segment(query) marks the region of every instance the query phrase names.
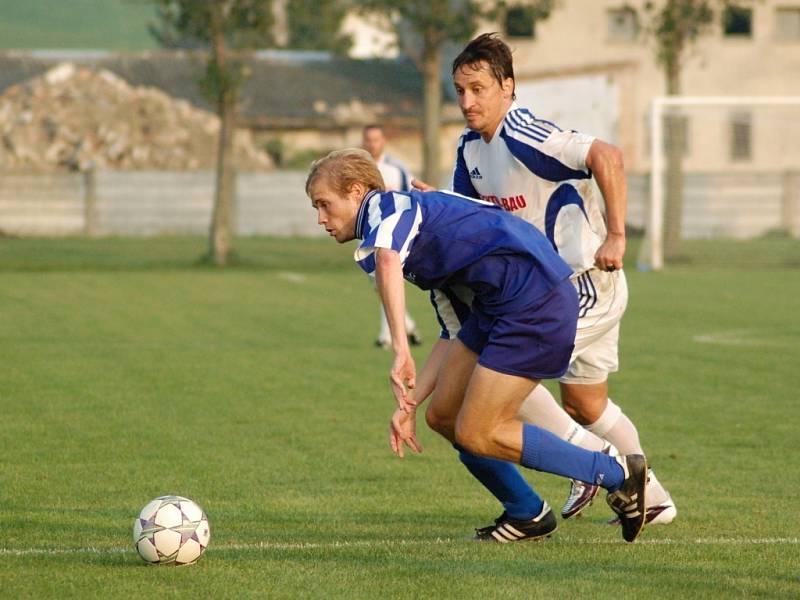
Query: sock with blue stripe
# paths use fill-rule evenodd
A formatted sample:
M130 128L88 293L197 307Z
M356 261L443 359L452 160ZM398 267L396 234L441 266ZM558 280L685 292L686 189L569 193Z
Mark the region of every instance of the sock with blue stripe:
M599 485L610 491L618 490L624 479L624 470L614 458L600 452L592 452L566 442L557 436L539 427L523 423L523 445L520 464L531 469L560 475L588 483Z
M471 454L455 443L454 448L459 451L459 458L473 476L500 501L509 517L520 520L526 520L531 519L539 515L544 505L543 501L522 476L517 467L513 463Z

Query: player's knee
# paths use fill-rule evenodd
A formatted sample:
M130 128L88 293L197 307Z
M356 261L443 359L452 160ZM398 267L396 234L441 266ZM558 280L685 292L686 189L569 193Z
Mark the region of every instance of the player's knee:
M430 404L427 409L425 415L426 422L431 429L448 438L453 438L454 423L452 418L448 415L443 414L442 412L437 410L434 404Z
M574 401L570 402L565 399L563 402L563 408L575 421L582 425L588 425L594 423L602 415L605 403L591 400L578 402Z
M493 454L494 445L491 437L487 432L482 429L474 427L460 420L456 423L455 432L456 442L470 453L483 456L488 456Z
M561 400L565 412L577 422L582 425L587 425L593 423L602 415L607 403L607 388L596 389L581 389L577 390L566 388L566 385L562 390Z
M563 398L562 403L564 411L573 419L580 422L579 418L580 414L578 408L567 400Z

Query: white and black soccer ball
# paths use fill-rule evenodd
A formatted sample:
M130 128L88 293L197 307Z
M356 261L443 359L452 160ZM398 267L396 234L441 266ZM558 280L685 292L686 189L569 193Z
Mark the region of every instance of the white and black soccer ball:
M161 496L151 501L142 509L133 526L133 537L135 548L142 559L151 564L187 565L196 562L202 555L210 542L210 529L208 519L203 510L192 500L179 496Z

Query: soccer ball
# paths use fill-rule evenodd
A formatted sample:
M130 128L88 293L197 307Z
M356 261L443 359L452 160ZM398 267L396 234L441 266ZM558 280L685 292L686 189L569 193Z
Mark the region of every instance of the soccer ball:
M196 562L207 548L210 538L210 529L207 517L201 508L191 500L178 496L161 496L148 503L141 511L133 526L133 535L134 545L141 558L151 564L187 565Z

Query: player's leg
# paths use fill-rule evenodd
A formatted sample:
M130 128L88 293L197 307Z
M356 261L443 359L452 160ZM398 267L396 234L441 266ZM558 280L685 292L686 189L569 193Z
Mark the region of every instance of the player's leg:
M596 451L602 450L608 444L603 439L588 431L573 419L555 399L548 389L543 385L537 385L531 393L526 397L521 406L518 415L520 420L539 426L557 435L567 441L588 450Z
M418 346L422 344L423 340L421 333L419 331L415 322L408 311L406 311L405 318L405 325L408 337L409 343L413 346Z
M561 382L561 395L566 408L568 404L575 411L576 419L586 421L585 427L594 434L608 440L623 454L633 453L644 454L637 428L628 416L608 396L607 382L588 384L566 383ZM666 524L673 521L678 512L670 495L651 470L649 477L648 489L647 522L655 524ZM602 411L597 409L603 405Z
M426 412L426 418L428 425L453 443L461 461L472 475L500 501L504 508L504 514L513 519L525 521L537 518L542 512L545 504L521 475L515 464L499 460L476 455L469 452L456 443L455 434L455 422L465 394L466 387L477 360L477 355L457 340L451 341L433 396ZM497 539L484 529L478 530L479 540L487 536L492 539ZM551 534L555 527L537 534L536 538ZM511 541L504 535L497 541ZM534 536L525 536L529 539Z
M487 340L480 350L480 360L473 373L456 424L456 439L474 453L509 460L519 461L522 466L570 477L610 489L609 500L616 513L622 515L623 535L629 541L635 538L644 522L644 492L646 463L643 456L630 457L632 471L627 470L628 461L615 459L601 452L590 452L564 441L554 434L533 425L521 423L517 417L521 404L540 379L560 377L568 367L573 349L578 311L578 297L570 282L564 281L545 297L534 304L508 312L485 314L476 310L478 322L488 323ZM458 338L468 340L470 336L462 336L466 328L462 328Z
M540 426L567 441L588 450L601 451L611 454L617 452L610 443L590 432L573 420L555 400L550 392L542 385L538 385L524 400L519 412L518 417L525 422ZM561 510L562 517L566 519L577 515L585 508L591 504L599 491L599 486L578 481L574 481L571 486L570 493Z
M609 490L609 503L622 520L624 537L628 541L634 541L644 523L645 486L647 465L643 455L631 455L618 460L600 452L590 452L562 440L553 434L533 425L523 423L516 418L519 407L536 382L527 378L496 371L478 364L472 376L456 424L456 441L473 453L516 462L530 468L596 484ZM497 528L513 529L524 534L525 529L518 524L500 523Z
M619 324L626 307L628 294L624 272L608 273L592 271L590 276L591 288L595 290L597 302L594 309L585 313L579 320L573 357L567 372L560 380L561 399L566 411L589 431L613 444L621 454L643 454L638 432L632 421L609 399L607 379L609 374L618 370L618 354ZM668 493L651 472L648 488L648 523L668 523L676 516L676 509ZM580 482L573 482L569 495L562 510L562 516L568 518L580 512L579 504L593 491Z
M591 452L564 441L557 436L537 426L521 422L516 416L522 401L538 382L525 377L500 372L479 364L475 368L466 391L465 397L456 421L456 441L473 453L518 463L537 470L599 484L610 489L617 489L622 480L622 471L614 458L600 452Z

